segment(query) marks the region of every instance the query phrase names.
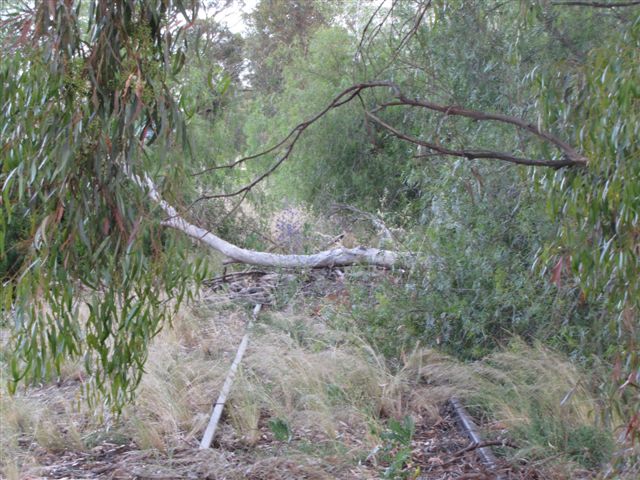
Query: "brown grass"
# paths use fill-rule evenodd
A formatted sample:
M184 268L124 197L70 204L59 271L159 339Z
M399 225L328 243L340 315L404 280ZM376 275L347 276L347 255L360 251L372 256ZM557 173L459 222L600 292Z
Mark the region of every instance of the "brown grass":
M439 406L453 394L463 397L474 412L485 414L490 435L516 431L522 448L515 457L542 460L543 454L554 459L555 470L568 476L578 468L559 447L553 451L525 437L534 430L537 415L542 414L572 428L594 426L595 403L582 374L565 359L540 346L530 348L517 341L508 350L488 357L485 361L464 365L432 350L417 348L405 356L399 368L392 369L381 355L356 334L330 328L320 316L305 316L286 311L261 313L230 396L213 450L204 452L195 450L243 332L247 315L235 305L214 306L202 300L194 312L185 310L154 341L136 402L117 420L88 412L80 399L80 377L77 365L66 365L60 384L32 388L13 397L0 396L0 469L7 479L25 478L27 474L46 474L49 463L66 461L70 470L78 458L101 462L125 479L157 470L175 478L190 476L216 478L378 478L378 469L360 464L381 442L380 434L387 419L411 415L418 425L438 418ZM90 457L96 448L109 449L123 443L127 448L112 459ZM289 438L279 438L274 422L289 433Z

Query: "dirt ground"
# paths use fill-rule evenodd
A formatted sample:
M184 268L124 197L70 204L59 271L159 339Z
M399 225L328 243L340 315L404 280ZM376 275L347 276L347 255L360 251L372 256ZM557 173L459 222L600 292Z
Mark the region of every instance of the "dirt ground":
M139 449L135 443L124 438L106 440L87 451L70 450L54 455L36 444L23 446L31 451L37 466L22 478L26 480L47 479L159 480L182 479L208 479L212 480L235 479L365 479L384 478L386 464L376 461L373 455L356 464L346 466L342 459L327 457L322 461L308 456L302 450L290 447L304 439L295 437L287 444L276 440L265 421L260 427L260 440L249 449L234 437L229 426L223 424L219 439L211 449L199 450L195 444L188 444L164 453ZM463 452L470 442L460 430L450 409L444 406L441 418L436 423L417 425L411 444L411 456L405 468L405 478L417 478L425 480L474 479L493 479L500 475L505 479L533 480L549 478L544 474L524 465L519 467L503 463L498 471L490 471L480 461L475 449Z

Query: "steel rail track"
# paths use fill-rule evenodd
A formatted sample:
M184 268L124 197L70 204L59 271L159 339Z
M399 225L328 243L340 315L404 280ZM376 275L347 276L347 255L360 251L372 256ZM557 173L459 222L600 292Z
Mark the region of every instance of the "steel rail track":
M477 445L482 444L482 438L479 429L458 398L452 397L449 401L454 413L458 418L458 422L460 427L472 442ZM489 470L495 474L495 480L507 480L507 476L500 472L497 459L490 447L485 446L477 448L478 455L481 461Z

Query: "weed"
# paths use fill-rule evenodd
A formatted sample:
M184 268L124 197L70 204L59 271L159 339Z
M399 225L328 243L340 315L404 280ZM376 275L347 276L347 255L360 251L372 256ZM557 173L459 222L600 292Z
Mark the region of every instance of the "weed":
M383 478L388 479L401 479L416 478L416 472L409 467L412 454L412 448L411 443L415 430L415 425L413 419L407 415L400 421L394 419L390 419L387 424L387 429L381 434L381 438L384 442L381 451L381 460L389 465L384 470Z
M276 440L283 442L290 442L292 438L292 433L289 425L286 420L279 418L274 418L268 421L268 425Z

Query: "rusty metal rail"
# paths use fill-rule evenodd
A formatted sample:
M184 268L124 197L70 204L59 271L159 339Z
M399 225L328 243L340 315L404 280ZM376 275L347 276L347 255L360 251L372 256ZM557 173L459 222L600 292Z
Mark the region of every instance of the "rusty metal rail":
M482 443L482 438L478 427L475 423L459 400L452 396L450 403L455 414L458 418L460 426L464 431L472 442L478 445ZM499 471L498 461L491 448L486 446L477 448L477 452L482 463L491 471L495 474L495 480L507 480L506 476Z

